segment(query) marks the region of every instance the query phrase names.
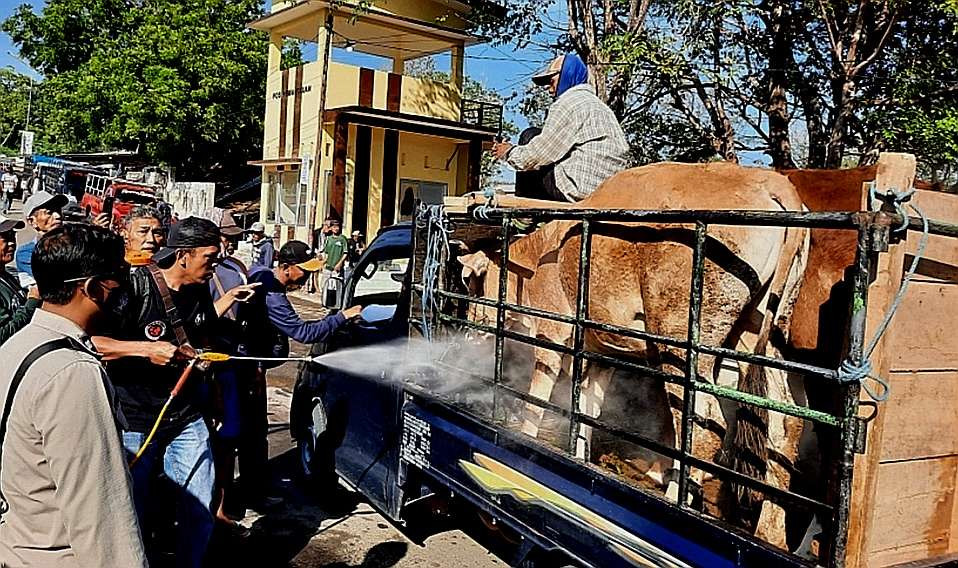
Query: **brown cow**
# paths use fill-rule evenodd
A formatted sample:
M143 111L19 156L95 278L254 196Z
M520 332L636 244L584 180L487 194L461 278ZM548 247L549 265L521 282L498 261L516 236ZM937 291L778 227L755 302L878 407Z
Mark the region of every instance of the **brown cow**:
M807 231L772 227L711 226L707 244L700 340L706 344L764 353L775 318L786 319L803 270ZM693 233L688 226L597 223L593 228L588 315L593 320L679 338L687 337ZM780 173L723 163L691 164L662 163L622 172L605 182L593 195L579 204L582 208L654 210L669 209L800 211L803 204L791 183ZM698 457L715 461L724 449L732 464L779 487L788 487L789 468L766 460L766 435L778 455L794 460L802 422L753 410L733 428L735 407L700 392L696 396L696 414L713 428L694 427L691 451ZM562 314L573 315L577 282L580 230L576 222L552 222L513 243L509 249L508 300ZM716 381L789 402L805 400L783 374L704 356L699 356L698 380ZM635 359L678 376L684 375L685 351L592 329L585 336L586 350ZM667 402L682 399L682 387L636 377L645 384L647 420L643 434L668 446L677 447L681 429L680 410ZM548 402L560 378L570 376L570 357L537 347L530 394ZM482 252L462 257L464 277L473 277L477 292L496 298L500 267ZM613 371L607 368L590 366L586 373L579 411L598 418ZM532 336L571 346L571 326L525 317L512 319ZM749 523L762 538L784 547L784 512L766 503L757 525ZM659 454L643 455L644 471L662 485L669 479L662 474L674 464ZM544 410L531 404L526 409L522 432L537 437ZM586 459L591 430L586 427L577 436L577 455ZM479 307L472 317L483 318L489 314ZM705 476L693 469L700 484ZM735 442L725 433L735 431Z

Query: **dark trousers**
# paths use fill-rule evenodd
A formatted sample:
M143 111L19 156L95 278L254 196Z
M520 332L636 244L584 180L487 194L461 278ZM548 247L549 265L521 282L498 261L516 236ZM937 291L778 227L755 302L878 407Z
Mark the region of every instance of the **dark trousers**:
M249 375L249 380L242 386L240 396L241 420L240 438L238 445L240 479L246 499L256 501L265 496L269 481L268 470L268 426L265 370L258 368Z
M554 164L535 170L516 172L516 196L527 198L554 201L568 202L570 200L556 188ZM541 133L541 129L536 127L529 127L520 134L518 142L520 146L529 143L533 138Z

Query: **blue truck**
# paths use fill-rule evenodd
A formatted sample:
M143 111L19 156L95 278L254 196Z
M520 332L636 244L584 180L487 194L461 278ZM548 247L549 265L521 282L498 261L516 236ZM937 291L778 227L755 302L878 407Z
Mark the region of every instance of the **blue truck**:
M518 433L501 408L484 409L429 388L429 381L403 380L394 361L384 360L380 371L359 376L315 363L303 365L293 394L290 427L299 447L303 472L317 483L340 476L392 520L403 522L411 505L431 496L451 497L518 538L510 562L516 566L630 567L635 566L691 567L845 566L853 459L863 444L864 425L857 417L858 385L842 390L845 416L811 415L836 436L838 462L825 473L826 499L816 499L769 486L713 464L696 461L687 448L657 448L717 476L728 475L736 483L764 492L769 499L807 509L821 522L813 554L798 555L767 544L749 532L706 513L690 496L687 481L680 500L669 500L604 467L575 458L574 452ZM497 337L496 376L484 379L500 401L512 398L513 404L534 402L528 395L508 388L501 376L502 339L535 342L506 331L502 325L480 326L466 320L467 305L479 301L460 288L455 248L466 243L508 241L516 220L567 218L587 223L636 220L635 212L546 210L475 211L459 216L421 209L418 220L383 229L346 277L339 306L367 305L363 320L342 330L327 343L313 346L313 355L366 345L429 337L444 327L477 329ZM876 224L855 214L792 214L750 216L748 212L658 212L642 220L693 223L702 236L697 247L704 247L708 223L800 225L858 229L862 244L874 237ZM504 291L497 302L485 300L490 309L543 313L506 303ZM592 425L641 445L645 440L592 419ZM853 269L866 276L876 253L861 252ZM767 404L729 391L716 393L748 404ZM865 324L852 318L849 334L862 336ZM576 415L575 408L555 409L574 420L591 421ZM588 278L588 252L583 248L581 278ZM869 285L865 276L850 279L862 290ZM862 348L860 338L849 342L851 355ZM790 365L765 358L763 363Z

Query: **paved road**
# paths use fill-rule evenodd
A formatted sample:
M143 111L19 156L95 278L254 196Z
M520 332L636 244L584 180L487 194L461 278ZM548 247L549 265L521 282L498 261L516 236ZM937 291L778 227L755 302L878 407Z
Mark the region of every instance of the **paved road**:
M250 514L242 522L253 530L251 536L244 541L233 539L219 539L216 550L224 551L241 565L258 566L291 566L299 568L383 568L395 566L433 568L481 568L507 566L506 562L491 553L470 535L486 536L478 527L477 517L468 514L432 521L432 526L423 525L418 534L404 534L367 504L360 501L348 511L332 512L317 505L292 481L294 457L288 431L288 411L292 388L297 372L296 364L288 364L271 371L268 377L271 467L275 486L286 502L264 515ZM293 296L293 304L305 318L318 318L325 312L316 304ZM296 354L306 353L305 345L293 344L292 351ZM489 546L497 548L492 540ZM227 565L218 561L214 565Z

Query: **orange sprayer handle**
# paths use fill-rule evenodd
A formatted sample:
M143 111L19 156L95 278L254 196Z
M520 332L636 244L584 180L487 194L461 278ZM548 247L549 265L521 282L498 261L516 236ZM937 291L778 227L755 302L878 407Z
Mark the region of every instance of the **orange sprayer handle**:
M173 398L176 397L185 384L196 363L196 359L192 359L189 363L184 369L180 377L171 392L169 397Z

